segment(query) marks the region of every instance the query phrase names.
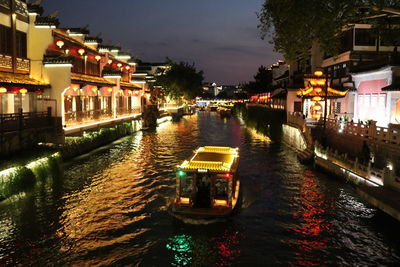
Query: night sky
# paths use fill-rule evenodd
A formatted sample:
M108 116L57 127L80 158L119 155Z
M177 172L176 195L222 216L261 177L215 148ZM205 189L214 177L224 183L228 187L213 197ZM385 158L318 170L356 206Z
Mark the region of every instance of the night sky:
M81 27L88 25L93 37L100 32L105 44L118 45L143 61L163 62L167 56L175 61L195 62L196 68L204 71L206 81L232 85L251 80L260 65L268 66L282 57L273 51L272 47L267 40L261 40L257 27L258 21L256 15L264 0L96 0L44 0L42 4L46 16L59 9L60 27Z

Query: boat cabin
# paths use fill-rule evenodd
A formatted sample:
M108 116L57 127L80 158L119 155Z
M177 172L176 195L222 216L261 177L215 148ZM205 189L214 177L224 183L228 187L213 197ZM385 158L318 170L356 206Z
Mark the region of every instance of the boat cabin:
M185 160L182 164L177 167L177 196L175 200L175 211L179 211L190 213L197 209L218 209L220 206L230 211L236 204L239 192L239 181L236 174L238 165L239 153L239 148L209 146L201 147L194 151L193 157L189 160Z

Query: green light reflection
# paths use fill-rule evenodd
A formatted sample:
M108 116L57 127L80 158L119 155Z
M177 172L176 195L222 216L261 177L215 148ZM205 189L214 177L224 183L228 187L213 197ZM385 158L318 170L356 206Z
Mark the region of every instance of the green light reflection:
M168 239L168 244L167 242L166 248L174 252L174 258L175 262L171 263L172 266L184 266L189 265L192 261L192 248L193 240L192 236L187 235L183 234L183 235L174 236L174 237Z

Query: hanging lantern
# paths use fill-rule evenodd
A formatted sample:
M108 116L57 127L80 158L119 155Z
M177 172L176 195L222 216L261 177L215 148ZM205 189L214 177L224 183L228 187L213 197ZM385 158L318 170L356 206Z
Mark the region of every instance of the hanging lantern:
M316 87L315 89L314 87L314 91L318 93L322 92L322 89L320 87Z
M42 94L42 91L41 90L37 90L36 89L35 94L40 95Z
M61 49L64 45L65 44L64 41L60 40L59 39L56 43L57 46Z
M113 61L110 59L108 60L108 64L110 64L111 65Z
M126 66L126 68L125 66L126 70L130 70L130 66Z
M82 56L85 52L86 51L82 48L78 50L78 53Z
M314 74L316 76L322 76L323 74L323 72L321 71L315 71Z
M313 106L312 105L312 109L316 111L320 111L322 109L321 105L317 104Z
M7 93L7 89L4 87L0 87L0 94L4 94Z
M110 94L113 90L113 88L109 87L108 89L107 87L107 90Z
M95 57L96 61L100 61L101 57L100 55L96 55Z
M27 89L23 88L18 91L24 96L28 91Z
M319 96L316 96L311 99L316 102L317 102L322 100L323 99Z
M121 68L122 65L123 64L119 63L117 64L118 68Z

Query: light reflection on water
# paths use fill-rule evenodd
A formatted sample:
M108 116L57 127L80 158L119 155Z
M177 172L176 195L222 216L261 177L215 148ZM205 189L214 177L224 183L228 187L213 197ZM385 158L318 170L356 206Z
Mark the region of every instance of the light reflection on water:
M102 153L76 161L67 167L64 179L40 185L32 192L18 199L0 203L0 265L79 266L137 265L142 266L253 266L278 265L308 266L337 264L346 265L359 265L394 264L400 260L400 235L388 230L389 226L398 227L398 223L365 204L348 185L327 177L299 164L295 153L281 144L247 129L235 118L221 120L212 113L202 112L175 123L168 122L154 132L144 132L124 139ZM239 169L243 187L243 199L242 208L238 214L206 225L186 224L169 215L165 208L168 200L175 192L174 166L191 155L195 147L203 145L224 145L240 147L241 156Z

